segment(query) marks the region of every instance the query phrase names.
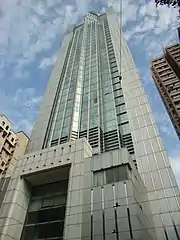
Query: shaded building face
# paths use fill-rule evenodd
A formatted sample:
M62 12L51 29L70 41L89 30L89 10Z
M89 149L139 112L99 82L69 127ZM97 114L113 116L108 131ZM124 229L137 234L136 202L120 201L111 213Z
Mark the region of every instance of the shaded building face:
M7 177L7 178L0 179L0 208L1 210L1 206L3 202L4 198L5 195L9 184L10 178Z

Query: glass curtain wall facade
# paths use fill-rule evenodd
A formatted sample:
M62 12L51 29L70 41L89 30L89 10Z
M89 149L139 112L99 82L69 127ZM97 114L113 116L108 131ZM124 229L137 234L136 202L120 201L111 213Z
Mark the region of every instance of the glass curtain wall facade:
M120 69L118 68L106 14L100 15L90 13L85 17L85 21L83 25L77 26L74 30L72 38L69 44L62 72L60 78L60 84L59 84L54 105L48 125L45 140L43 144L43 148L51 147L63 143L79 138L86 137L96 153L113 150L124 146L128 148L130 154L134 155L134 150L131 136L126 108L121 85Z
M31 187L31 200L29 205L25 222L24 227L21 238L21 240L44 239L56 239L60 240L63 239L63 235L64 223L66 207L67 189L68 183L67 179L43 185Z

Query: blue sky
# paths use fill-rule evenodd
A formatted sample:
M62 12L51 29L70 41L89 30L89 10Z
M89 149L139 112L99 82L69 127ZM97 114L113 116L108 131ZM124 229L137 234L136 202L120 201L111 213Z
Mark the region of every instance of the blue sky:
M0 111L7 115L13 122L16 130L23 130L30 136L32 127L37 115L44 92L63 37L70 30L73 25L81 22L85 14L89 11L105 11L108 5L114 5L115 9L119 12L119 0L69 0L65 1L61 0L8 0L0 2L0 103ZM178 41L177 37L176 28L178 26L177 15L177 10L172 8L162 7L155 8L154 0L123 0L123 29L130 48L140 73L156 119L158 127L177 177L180 184L180 144L160 98L152 80L149 68L151 58L161 55L163 47L168 44L172 44Z

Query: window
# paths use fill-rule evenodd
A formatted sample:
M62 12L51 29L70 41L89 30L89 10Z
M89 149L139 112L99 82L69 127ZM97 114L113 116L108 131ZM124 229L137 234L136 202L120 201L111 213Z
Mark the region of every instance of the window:
M116 91L121 90L122 93L121 83L119 82L115 82L117 83L113 84L113 90Z
M6 130L10 129L9 128L8 124L6 127Z
M123 123L118 124L118 126L119 124L120 134L123 135L129 134L130 130L129 122L128 121Z
M117 118L119 123L123 123L128 121L128 117L127 112L121 112L123 113L118 113Z
M5 179L1 179L0 184L0 193L2 191L6 191L7 187L9 183L9 179L7 178L3 178ZM0 173L4 172L2 171L4 170L0 170Z
M114 97L116 98L120 96L124 96L122 94L122 89L118 89L114 90Z
M2 137L4 138L7 134L8 133L4 132L3 133Z
M112 42L110 38L108 41L107 39L107 45L110 46L112 45Z
M124 112L125 110L126 112L126 108L124 103L122 104L120 104L116 105L116 108L117 114L120 113Z
M2 168L5 164L3 161L1 164Z
M113 48L112 51L110 48L108 52L110 54L108 55L114 54Z
M33 187L31 193L31 199L27 214L26 220L22 235L21 240L44 239L62 239L63 232L64 226L64 222L66 207L67 186L68 182L67 179L57 182Z
M116 72L112 72L112 78L115 78L119 76L119 74L117 70Z
M112 67L111 65L111 73L114 73L118 71L118 70L117 66Z
M2 126L6 125L5 124L4 120L3 122L2 120Z
M109 58L110 60L113 59L115 60L115 56L113 52L112 54L109 55Z
M114 67L117 67L116 61L114 62L112 62L111 65L112 69Z
M109 60L110 64L115 63L116 63L116 59L111 59Z
M128 164L124 164L126 165L122 165L106 169L94 172L94 185L95 187L116 182L123 181L128 179Z
M118 96L116 97L115 98L115 103L116 105L121 104L125 103L124 102L124 97L122 96Z
M120 83L120 79L118 75L116 78L113 78L113 85L114 85L118 83Z
M97 98L95 98L94 101L94 103L97 103Z

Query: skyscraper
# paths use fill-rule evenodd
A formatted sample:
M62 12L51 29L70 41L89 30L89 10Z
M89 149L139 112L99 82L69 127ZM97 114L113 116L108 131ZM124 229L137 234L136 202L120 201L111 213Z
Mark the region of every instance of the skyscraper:
M62 239L67 240L122 239L143 239L156 240L179 239L180 234L179 191L170 163L160 137L138 73L128 47L119 26L119 22L114 10L110 7L106 14L88 13L83 24L75 27L73 31L66 36L62 44L60 53L51 76L37 122L34 127L26 156L20 159L9 184L2 206L0 214L0 239L30 240L35 239Z
M115 51L118 53L117 57L120 58L120 49L114 49L108 22L106 15L99 16L91 12L86 18L86 25L77 26L72 33L67 36L60 56L59 61L64 57L65 64L61 66L58 64L54 74L57 74L57 78L53 76L53 80L49 82L52 93L48 93L44 101L44 105L41 115L46 115L42 121L43 116L40 117L34 128L32 136L32 144L29 148L29 151L53 146L79 138L86 137L93 148L95 153L117 149L122 146L126 146L132 155L134 154L134 148L132 142L132 138L129 126L126 108L120 79L120 61L116 61ZM41 135L36 131L41 127ZM133 61L130 57L130 63L133 67ZM121 63L124 70L125 61ZM120 32L113 32L114 36ZM49 94L54 97L49 99ZM125 49L127 54L129 50Z
M173 45L165 48L165 51L164 56L157 58L152 61L151 69L153 78L160 95L164 103L175 129L178 136L180 139L180 44L175 44Z

